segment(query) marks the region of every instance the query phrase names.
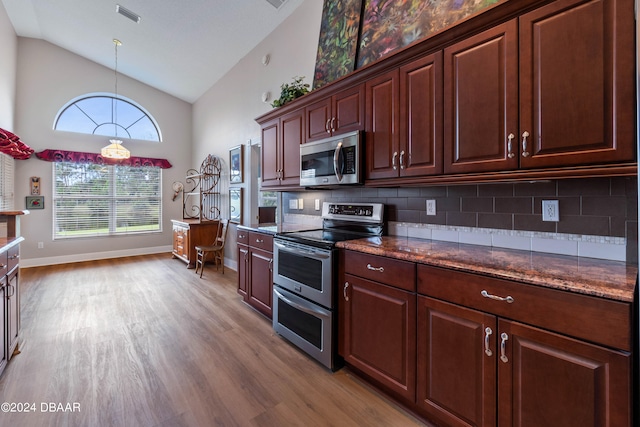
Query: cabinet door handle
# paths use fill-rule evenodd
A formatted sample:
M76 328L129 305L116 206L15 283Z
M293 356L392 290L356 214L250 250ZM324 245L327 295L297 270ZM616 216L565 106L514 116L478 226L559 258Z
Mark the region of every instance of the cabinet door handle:
M506 343L509 338L507 334L503 332L501 335L501 354L500 358L502 362L507 363L508 359L506 355Z
M377 272L383 273L384 271L384 267L374 267L370 265L372 264L367 264L367 269L374 271L379 271Z
M399 161L400 165L400 169L403 170L405 168L404 163L404 159L405 153L403 149L400 154L400 158Z
M330 127L330 123L331 119L327 119L326 123L325 124L325 130L327 133L331 133Z
M515 137L516 136L512 133L511 132L508 136L508 142L507 146L508 152L508 158L510 159L515 157L515 155L512 150L513 149L512 145L512 141Z
M397 151L393 153L392 162L392 166L393 170L397 170L396 161L397 155L398 157L398 153Z
M256 238L256 243L264 243L264 241L265 240L261 239Z
M345 282L343 289L343 296L345 300L345 301L349 301L349 296L348 298L347 290L350 285L349 282Z
M336 121L335 117L332 117L331 120L330 128L332 132L335 132L336 128L335 130L335 121Z
M245 238L245 235L241 234L237 236L239 237L237 238L241 239Z
M273 259L270 259L269 262L269 271L272 272L273 272Z
M8 257L8 259L13 260L17 259L19 258L19 254L15 254L17 255L12 255Z
M7 287L7 296L5 297L9 298L13 297L15 294L15 288L14 286L9 284ZM10 288L14 292L9 293Z
M530 135L527 131L524 131L522 135L523 139L522 143L523 151L522 156L525 157L529 157L530 153L527 150L527 137L531 136Z
M490 337L493 333L491 328L486 326L485 331L485 336L484 340L485 352L487 356L492 356L492 352L490 348Z
M515 301L513 297L509 296L505 297L502 297L490 294L485 290L481 290L481 295L486 298L492 299L498 301L504 301L510 304L514 302Z

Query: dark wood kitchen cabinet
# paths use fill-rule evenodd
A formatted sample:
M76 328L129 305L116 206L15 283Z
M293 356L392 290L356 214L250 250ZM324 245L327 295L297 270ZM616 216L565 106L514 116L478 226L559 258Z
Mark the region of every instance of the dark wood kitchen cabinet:
M239 228L237 233L238 249L238 293L242 296L244 301L261 313L270 318L272 317L273 262L273 236L263 233Z
M305 124L304 115L304 109L300 109L271 120L261 125L262 139L262 168L261 187L266 188L272 188L283 189L299 187L300 166L299 147L304 141Z
M7 276L6 307L6 317L7 321L6 334L7 334L6 339L7 353L10 359L18 346L19 342L21 325L20 318L20 297L19 274L19 267L16 266L11 270Z
M9 354L8 349L5 343L7 342L6 313L7 288L6 283L6 276L3 274L0 278L0 323L2 323L0 330L0 376L5 368L8 362L9 358Z
M186 262L188 268L194 268L196 259L196 251L195 247L199 245L209 245L213 243L218 233L219 221L215 220L211 221L205 221L185 219L181 220L172 220L173 242L172 256Z
M249 256L248 235L248 231L243 229L237 229L237 246L238 254L237 269L238 279L238 293L246 300L249 281Z
M19 245L15 243L0 252L0 339L0 375L12 357L16 352L20 345L20 332L21 328L20 303L19 264L20 249Z
M419 296L417 322L417 405L431 418L450 426L541 425L577 426L592 425L627 426L631 423L630 397L631 393L631 356L629 352L629 336L607 337L611 327L629 332L630 308L624 304L581 295L492 279L425 266L418 266L418 293L439 297ZM575 319L567 319L569 311ZM534 323L528 325L518 320Z
M442 53L438 52L413 61L367 82L366 87L366 126L367 162L366 177L370 180L374 179L424 176L438 174L443 172L442 152Z
M386 389L405 400L413 402L415 398L415 362L416 336L415 329L416 307L415 282L415 264L346 251L343 255L344 276L341 282L343 298L339 299L339 309L342 318L341 322L339 351L346 363L356 368L374 380ZM409 290L400 288L404 284L408 286ZM398 277L407 278L398 282Z
M350 88L346 89L326 98L309 105L305 108L306 120L306 142L323 139L333 135L364 129L364 85L360 84Z
M629 89L633 84L633 3L625 0L558 0L445 48L444 53L444 172L448 174L589 165L634 160L634 94Z

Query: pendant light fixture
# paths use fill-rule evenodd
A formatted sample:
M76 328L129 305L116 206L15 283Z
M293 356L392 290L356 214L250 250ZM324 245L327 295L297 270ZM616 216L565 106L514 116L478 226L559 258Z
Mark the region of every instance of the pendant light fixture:
M114 117L113 121L115 125L115 138L109 140L110 144L101 149L101 156L112 159L128 159L130 156L130 152L122 145L122 141L118 139L117 133L119 124L117 119L118 99L118 73L117 69L118 63L118 47L123 44L117 39L112 39L115 46L115 65L114 69L115 73L115 87L114 110Z

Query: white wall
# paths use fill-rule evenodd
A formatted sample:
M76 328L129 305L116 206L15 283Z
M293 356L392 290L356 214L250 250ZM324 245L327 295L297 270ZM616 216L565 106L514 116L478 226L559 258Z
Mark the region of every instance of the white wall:
M0 60L2 64L0 67L0 127L10 131L14 131L15 80L16 76L17 44L17 38L4 8L0 4Z
M173 168L163 170L163 232L147 235L61 240L52 240L52 164L33 157L24 161L16 161L16 209L24 209L24 198L29 192L29 176L41 176L41 190L45 200L45 210L32 210L30 214L22 218L21 231L26 240L21 246L21 265L29 266L166 251L170 251L172 241L171 218L182 218L180 198L172 202L171 182L178 180L183 181L186 170L192 167L192 105L120 74L118 80L118 93L139 103L157 120L164 139L160 144L146 141L125 140L124 144L134 156L166 158L173 164ZM16 88L15 133L37 152L48 148L78 151L97 152L108 142L106 137L53 131L54 120L60 108L73 98L91 92L114 92L114 71L42 40L19 37ZM127 62L126 48L119 51L119 62ZM43 242L45 248L37 249L37 242Z
M273 100L280 96L280 84L291 81L294 76L306 76L306 82L312 85L322 12L323 2L319 0L305 0L284 22L238 63L235 67L200 98L193 106L193 156L192 161L195 165L209 153L227 159L229 148L241 144L247 144L247 140L258 141L260 137L260 127L253 119L273 109L268 103L262 103L261 93L269 91ZM244 224L250 224L248 200L248 180L258 172L249 168L249 150L245 150L245 157L245 195ZM237 256L235 249L235 228L231 228L225 256L233 264ZM262 57L267 54L271 57L267 67L262 64Z

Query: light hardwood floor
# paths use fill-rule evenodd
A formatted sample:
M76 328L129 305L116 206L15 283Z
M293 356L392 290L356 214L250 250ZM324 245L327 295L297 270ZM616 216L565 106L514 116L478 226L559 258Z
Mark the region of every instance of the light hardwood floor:
M20 273L23 345L21 354L15 355L0 379L0 402L35 404L35 413L0 413L0 426L198 426L425 426L345 369L332 373L310 359L272 331L270 322L243 303L236 292L236 273L226 268L224 276L208 265L202 279L168 254L161 254L55 266L22 269ZM48 403L80 406L77 412L50 412Z

